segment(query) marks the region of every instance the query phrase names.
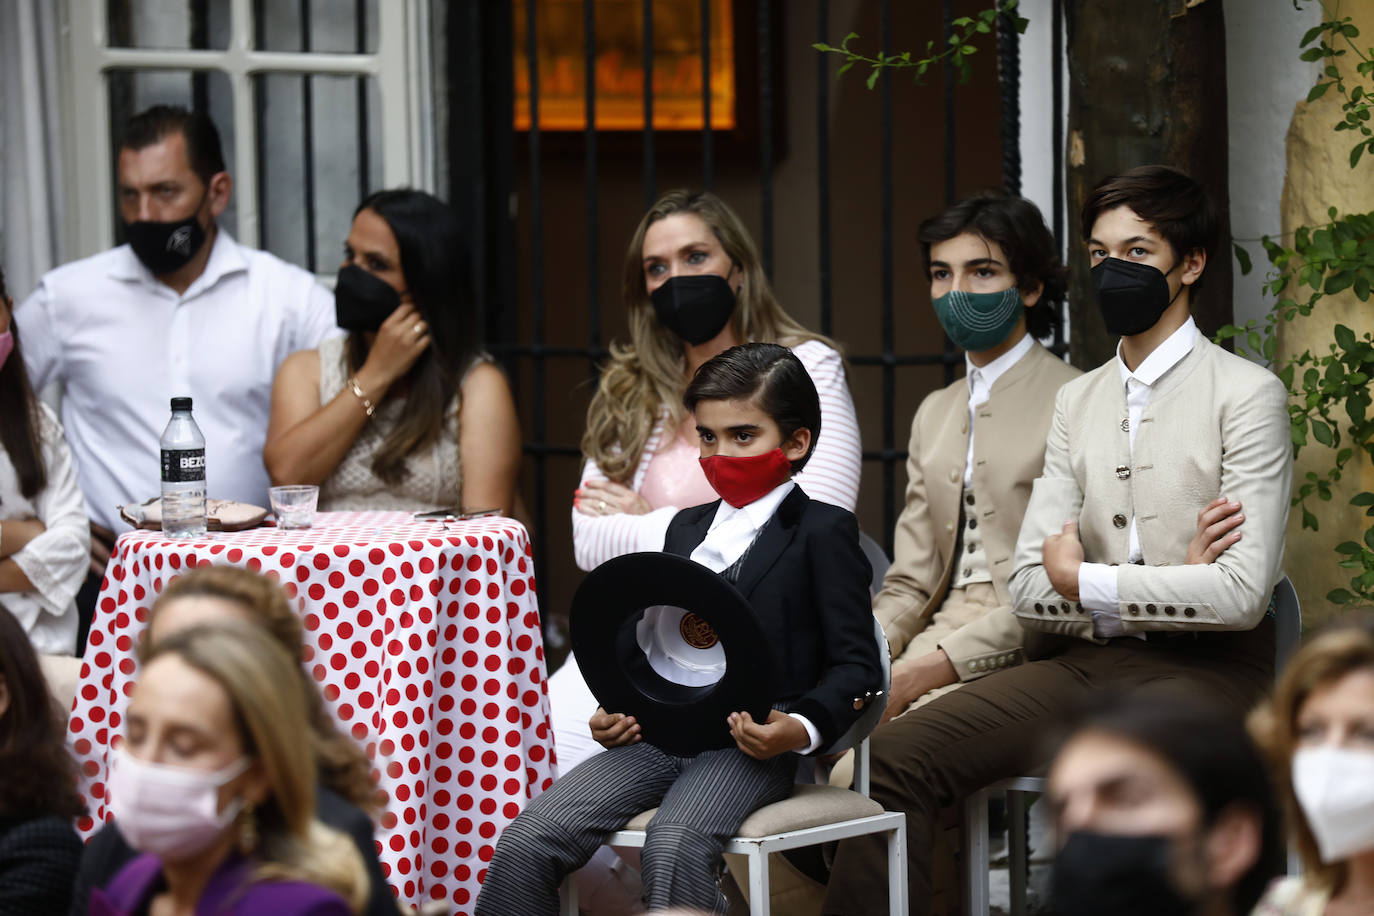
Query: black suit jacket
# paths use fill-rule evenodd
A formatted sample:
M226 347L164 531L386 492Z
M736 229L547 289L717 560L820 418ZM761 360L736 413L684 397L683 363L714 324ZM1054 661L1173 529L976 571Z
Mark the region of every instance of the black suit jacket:
M853 700L881 688L881 667L873 629L870 593L871 569L860 547L858 524L852 512L811 499L798 487L792 488L750 549L735 585L751 605L772 646L781 692L774 704L808 718L820 733L822 748L840 737L859 716ZM679 511L667 529L664 551L688 557L703 540L720 505L719 501Z

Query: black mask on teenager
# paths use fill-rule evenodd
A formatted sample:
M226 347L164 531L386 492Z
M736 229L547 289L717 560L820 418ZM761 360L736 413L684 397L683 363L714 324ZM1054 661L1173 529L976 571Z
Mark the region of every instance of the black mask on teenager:
M348 265L339 271L335 288L336 321L340 328L351 331L377 331L381 325L400 305L400 294L388 283L356 265Z
M1050 910L1056 916L1189 916L1200 908L1198 902L1188 898L1174 886L1172 878L1173 840L1162 836L1123 836L1074 831L1056 856L1051 877Z
M1108 332L1115 335L1126 336L1138 334L1152 327L1182 292L1183 286L1171 298L1166 277L1179 265L1177 264L1166 273L1151 265L1114 258L1106 258L1092 268L1091 273L1095 295Z
M135 255L154 276L164 276L176 272L192 260L207 240L207 232L198 219L199 210L204 203L204 197L193 213L185 219L173 222L141 221L125 223L125 235Z
M689 275L672 277L652 292L651 297L657 319L677 336L689 344L695 345L705 343L720 333L730 319L736 304L736 294L724 278L716 275Z

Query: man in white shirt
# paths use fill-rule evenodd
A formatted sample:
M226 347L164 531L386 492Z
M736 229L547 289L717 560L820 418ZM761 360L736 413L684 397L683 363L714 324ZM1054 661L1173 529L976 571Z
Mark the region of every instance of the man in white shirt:
M1098 303L1109 331L1122 336L1116 357L1058 390L1041 476L1035 481L1017 541L1009 584L1014 614L1025 629L1025 663L966 685L877 730L872 739L872 797L887 809L907 812L911 914L929 913L931 847L941 809L1000 779L1029 773L1045 762L1043 736L1089 695L1102 690L1139 691L1171 685L1207 695L1243 715L1272 682L1275 640L1270 597L1280 577L1292 471L1286 389L1273 373L1213 346L1194 326L1188 306L1218 237L1214 212L1202 188L1186 175L1163 166L1143 166L1105 180L1087 197L1082 220ZM862 914L886 911L886 850L860 839L843 841L836 853L824 914ZM1220 850L1199 850L1210 866Z
M205 114L158 105L131 118L125 129L118 156L118 190L121 216L129 243L49 271L14 314L23 336L29 377L37 390L57 381L63 385L62 418L92 522L92 579L97 590L116 532L124 528L116 507L158 495L160 486L159 436L169 417L172 396L192 396L197 423L206 437L208 495L266 505L268 480L261 456L268 420L272 380L278 365L293 351L312 348L336 331L332 296L312 275L265 252L240 246L215 221L229 203L232 187L215 126ZM96 598L89 581L80 604L90 607Z

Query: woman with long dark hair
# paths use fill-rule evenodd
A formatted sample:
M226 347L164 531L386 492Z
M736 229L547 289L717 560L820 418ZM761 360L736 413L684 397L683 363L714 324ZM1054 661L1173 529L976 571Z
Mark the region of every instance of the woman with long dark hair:
M70 822L84 812L76 787L75 763L65 748L63 730L48 692L34 651L17 619L0 607L0 867L0 913L66 913L82 846Z
M24 366L18 328L11 320L13 302L6 294L3 274L0 270L0 443L4 443L0 458L0 605L13 614L39 653L71 656L75 651L78 621L74 599L85 577L89 561L89 529L85 509L68 447L55 414L34 396Z
M520 433L510 386L501 371L478 351L465 262L467 247L457 216L446 204L421 191L401 189L373 193L357 207L335 290L338 323L349 335L325 341L318 349L296 353L284 361L276 376L264 460L274 484L320 484L319 509L428 509L450 507L512 511L520 450Z

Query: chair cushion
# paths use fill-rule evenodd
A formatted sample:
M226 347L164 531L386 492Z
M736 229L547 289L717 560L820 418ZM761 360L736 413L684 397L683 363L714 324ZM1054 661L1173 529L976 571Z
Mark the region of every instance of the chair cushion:
M789 798L765 806L752 813L739 828L735 835L744 838L755 838L882 814L884 809L877 802L852 790L820 785L798 784ZM658 809L654 808L637 815L624 826L626 830L644 830Z

